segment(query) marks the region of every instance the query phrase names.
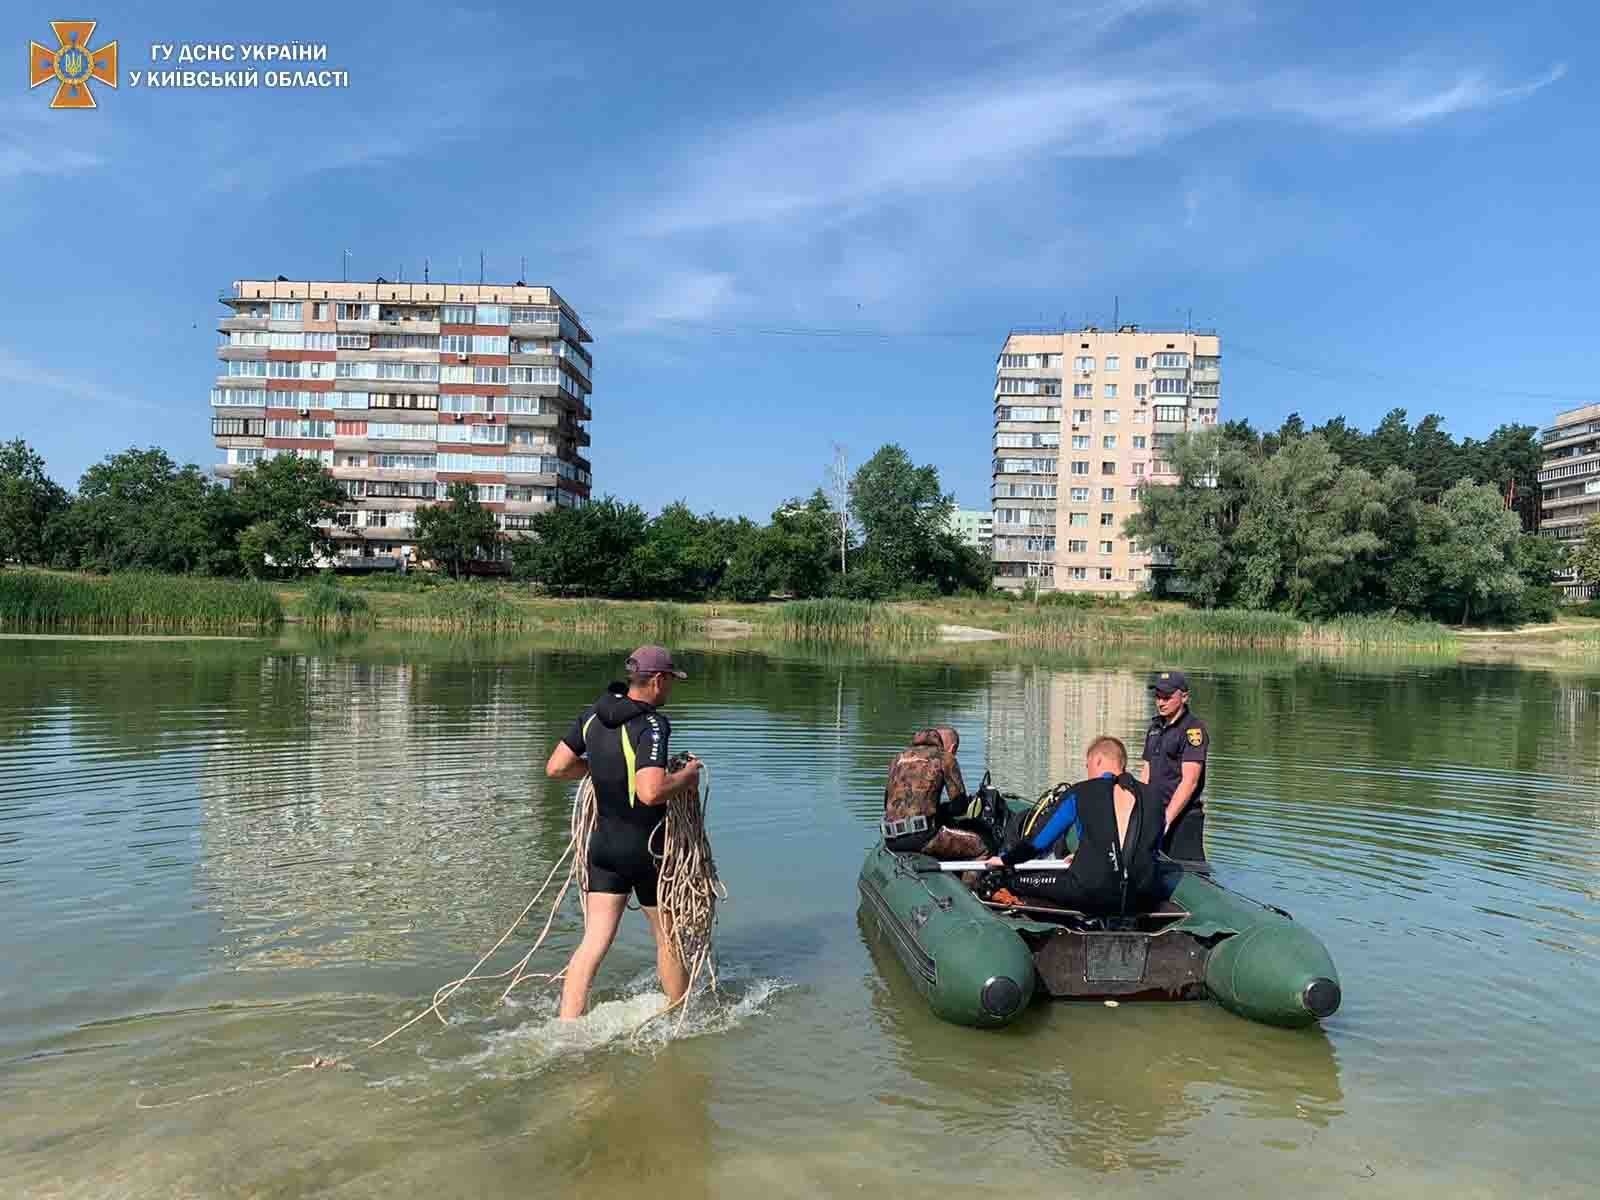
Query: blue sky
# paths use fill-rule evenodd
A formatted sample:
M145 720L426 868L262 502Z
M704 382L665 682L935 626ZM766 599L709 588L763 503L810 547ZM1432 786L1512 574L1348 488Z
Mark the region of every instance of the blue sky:
M120 4L101 15L95 43L118 39L125 82L92 113L48 111L47 89L27 90L22 53L62 12L26 2L0 17L16 72L0 103L0 437L27 437L66 485L106 453L147 443L207 465L218 292L238 277L336 278L348 248L351 278L475 274L480 249L490 278L553 284L595 332L595 491L757 516L819 484L835 439L859 461L889 439L935 465L963 506L987 506L994 359L1011 325L1110 318L1115 297L1124 321L1219 327L1224 342L1223 413L1273 427L1291 411L1371 425L1393 406L1442 413L1456 435L1482 435L1504 420L1542 424L1559 408L1594 399L1597 85L1598 10L1587 3L1320 4L1121 0L1014 3L606 4L574 10L435 6ZM352 82L342 91L148 91L128 88L125 71L146 66L151 42L321 41Z

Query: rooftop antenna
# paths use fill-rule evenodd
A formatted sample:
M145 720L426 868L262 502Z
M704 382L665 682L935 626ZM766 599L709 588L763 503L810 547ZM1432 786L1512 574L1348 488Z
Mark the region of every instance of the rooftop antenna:
M520 260L520 264L519 279L525 280L526 276L526 257L522 256Z
M342 278L344 282L348 282L348 260L352 253L349 249L345 249L342 254Z
M482 286L484 282L484 252L480 249L480 286Z
M425 256L424 278L425 284L429 283L430 269L430 260Z
M1114 294L1114 312L1113 329L1120 329L1120 297Z

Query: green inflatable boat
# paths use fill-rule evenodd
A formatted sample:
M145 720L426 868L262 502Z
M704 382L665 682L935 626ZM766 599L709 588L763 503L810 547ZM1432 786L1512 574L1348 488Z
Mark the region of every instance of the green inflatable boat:
M1175 1000L1211 999L1236 1015L1279 1026L1305 1026L1333 1014L1341 1002L1337 971L1321 941L1283 911L1232 893L1206 875L1171 864L1181 876L1169 900L1149 915L1100 921L1076 912L1042 905L1017 907L986 903L936 860L919 854L894 854L880 842L866 857L858 882L868 922L893 949L937 1016L954 1023L978 1027L1002 1027L1021 1015L1037 992L1055 999Z

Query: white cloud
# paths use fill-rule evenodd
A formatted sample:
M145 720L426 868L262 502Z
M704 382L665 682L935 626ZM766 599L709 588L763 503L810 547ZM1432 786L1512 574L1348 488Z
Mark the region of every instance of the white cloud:
M1364 80L1289 74L1275 77L1259 86L1259 108L1266 114L1296 117L1349 132L1385 132L1411 128L1466 112L1520 101L1565 77L1567 67L1559 63L1540 76L1521 84L1498 84L1478 70L1461 72L1452 79L1434 79L1415 71L1388 72Z
M36 364L0 346L0 382L20 388L38 389L79 400L131 409L161 411L160 407L112 388L105 387L86 375L62 372Z

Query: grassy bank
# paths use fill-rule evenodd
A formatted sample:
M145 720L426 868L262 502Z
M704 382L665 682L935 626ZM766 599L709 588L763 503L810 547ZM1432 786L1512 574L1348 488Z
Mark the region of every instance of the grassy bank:
M1369 648L1403 647L1442 650L1454 647L1457 636L1445 627L1429 622L1412 622L1383 617L1346 617L1319 623L1308 623L1284 614L1231 609L1207 610L1171 608L1148 615L1047 607L1017 611L1004 617L1001 626L1018 644L1050 648L1084 641L1116 645L1146 643L1169 647L1200 646L1251 648L1278 648L1305 645Z
M808 642L852 642L879 641L910 643L931 641L939 635L939 623L917 613L879 604L837 599L817 599L784 603L778 610L777 631L786 640Z
M136 574L96 576L24 570L0 570L0 627L29 630L55 629L256 630L277 627L285 617L282 604L267 586L250 581Z

